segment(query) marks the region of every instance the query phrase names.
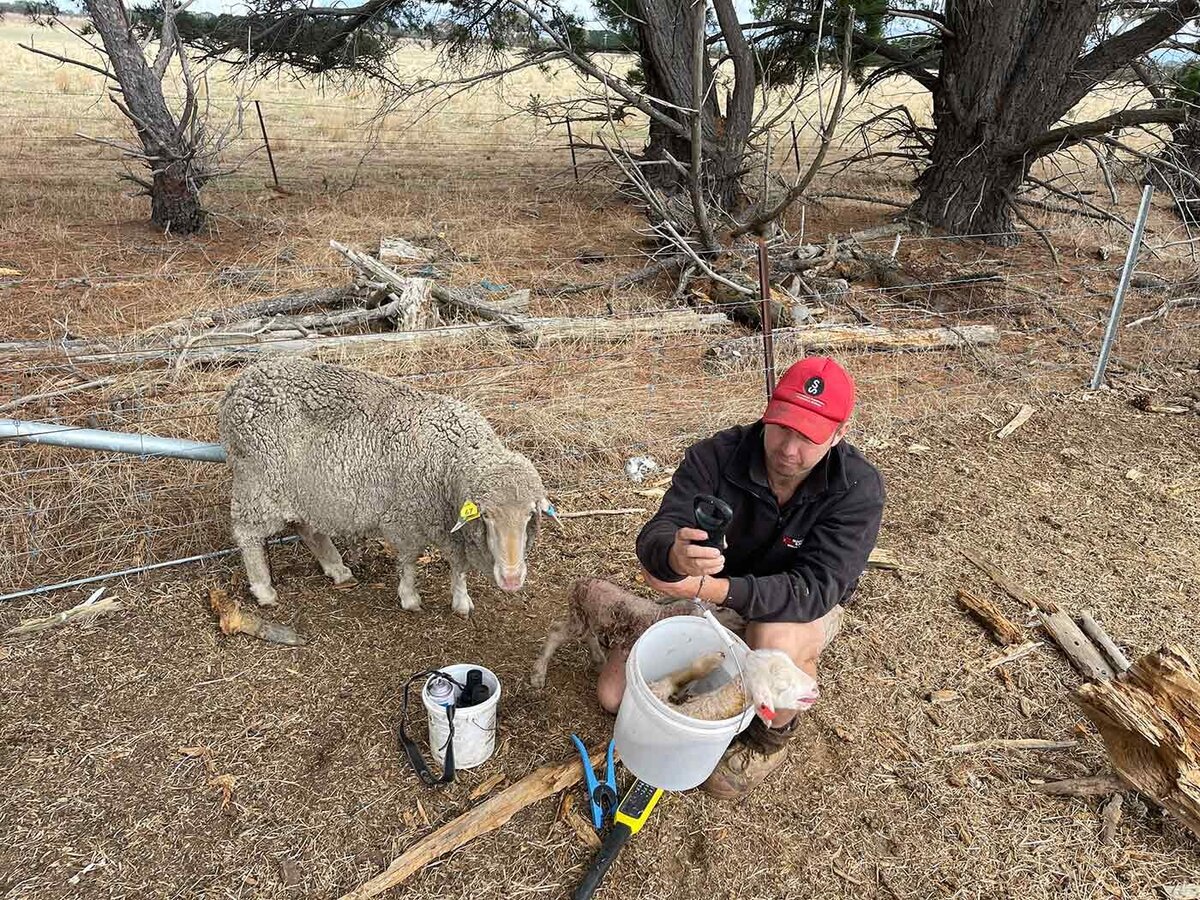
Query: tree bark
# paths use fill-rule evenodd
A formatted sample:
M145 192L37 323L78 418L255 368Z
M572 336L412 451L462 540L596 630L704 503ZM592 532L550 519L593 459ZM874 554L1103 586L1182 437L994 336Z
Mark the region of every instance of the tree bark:
M144 152L144 158L151 171L150 181L136 180L144 186L151 199L151 220L154 225L183 235L199 231L205 220L205 213L200 203L200 190L207 176L196 148L191 146L187 119L194 114L194 100L189 99L182 121L177 121L167 105L162 88L161 75L152 68L134 35L122 0L85 0L85 6L94 27L99 34L121 90L113 99L134 125Z
M1021 152L1028 144L1046 133L1065 112L1060 103L1098 13L1097 0L1080 0L1065 4L1051 0L1021 0L1000 5L988 0L965 0L948 5L939 78L932 93L935 133L930 164L917 179L918 196L910 211L921 220L954 234L982 235L991 243L1009 244L1015 241L1010 204L1036 156Z
M747 138L751 127L756 79L751 55L745 60L735 54L734 89L725 115L721 111L710 61L704 64L704 98L702 123L704 172L702 181L713 202L726 211L735 211L742 194L740 186ZM636 0L640 59L645 78L647 95L671 105L664 108L681 122L688 122L688 115L673 108L688 110L694 108L692 62L695 45L692 5L686 0ZM641 161L653 163L642 170L650 185L670 193L687 191L686 179L668 159L668 155L682 164L691 159L691 140L658 121L650 120L649 140ZM716 0L722 31L732 52L739 37L748 55L749 50L735 16L727 23L722 15L721 0Z

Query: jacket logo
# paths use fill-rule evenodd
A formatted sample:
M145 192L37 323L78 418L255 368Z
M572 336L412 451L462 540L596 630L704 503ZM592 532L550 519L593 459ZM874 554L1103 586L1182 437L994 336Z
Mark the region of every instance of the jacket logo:
M803 538L798 538L790 536L784 536L782 539L782 543L787 547L793 549L797 549L801 547L803 543Z

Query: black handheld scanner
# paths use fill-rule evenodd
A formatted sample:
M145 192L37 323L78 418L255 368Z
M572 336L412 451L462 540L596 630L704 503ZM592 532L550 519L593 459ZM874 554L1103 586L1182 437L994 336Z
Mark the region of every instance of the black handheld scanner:
M701 494L694 499L694 516L696 527L705 531L708 535L707 539L694 542L699 545L711 547L723 551L726 546L725 532L733 518L733 510L726 502L713 495Z

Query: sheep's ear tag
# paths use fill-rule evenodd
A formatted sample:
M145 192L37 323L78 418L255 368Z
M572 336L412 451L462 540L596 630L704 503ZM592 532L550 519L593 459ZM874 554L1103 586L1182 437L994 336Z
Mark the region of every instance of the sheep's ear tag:
M554 504L547 501L544 509L543 510L544 514L557 521L560 519Z
M451 529L451 533L456 532L468 522L472 521L480 517L480 513L477 505L472 500L467 500L460 509L459 513L459 517L456 523Z

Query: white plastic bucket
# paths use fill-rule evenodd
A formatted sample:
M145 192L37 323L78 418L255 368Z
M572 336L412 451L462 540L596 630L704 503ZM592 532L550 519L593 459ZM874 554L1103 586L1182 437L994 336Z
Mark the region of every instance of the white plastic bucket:
M739 671L732 654L737 653L743 665L750 648L733 633L723 629L734 644L733 652L706 618L694 616L672 616L655 623L640 636L632 648L626 666L626 684L615 727L615 746L624 765L640 780L669 791L681 791L697 787L713 772L733 738L750 724L755 713L750 703L742 714L727 719L708 721L691 718L659 700L649 690L648 683L678 670L702 654L718 650L726 653L724 668L733 678Z
M454 760L456 769L468 769L481 765L494 753L498 708L502 688L497 676L486 667L469 664L456 664L439 668L461 684L465 683L468 671L475 668L481 670L483 683L490 687L490 697L481 704L465 708L455 708ZM449 738L449 724L444 706L428 697L428 679L420 692L427 713L429 744L432 757L439 765L443 765Z

